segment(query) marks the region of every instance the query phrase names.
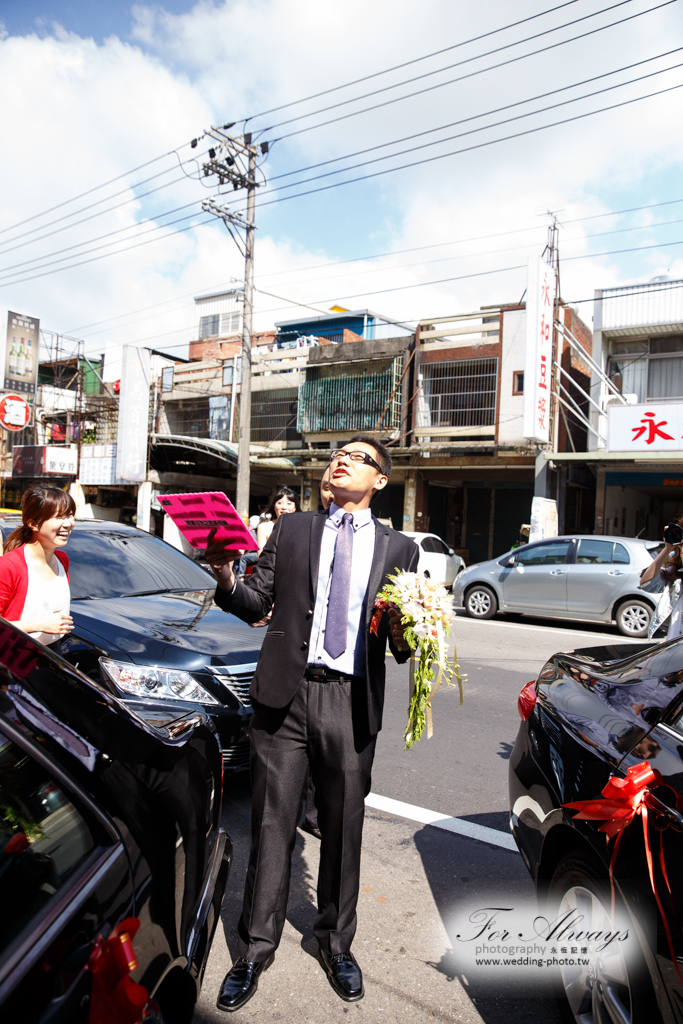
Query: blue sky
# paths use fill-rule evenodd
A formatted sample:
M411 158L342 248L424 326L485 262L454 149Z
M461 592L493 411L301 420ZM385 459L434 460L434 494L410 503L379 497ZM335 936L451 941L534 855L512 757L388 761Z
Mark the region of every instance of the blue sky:
M679 3L627 0L611 11L609 0L575 0L571 3L427 0L417 9L412 0L256 0L146 4L0 3L0 126L10 146L0 169L0 304L39 317L46 328L83 337L93 353L110 341L139 342L181 353L194 330L193 296L242 278L243 262L223 226L201 214L201 200L218 190L201 172L205 128L231 120L274 144L262 167L268 179L257 204L257 328L301 315L308 304L324 311L336 302L412 320L469 311L481 305L518 300L524 289L526 260L544 250L550 210L559 216L562 292L590 320L592 291L665 273L683 278L683 142L672 126L682 123L683 20ZM341 177L352 178L404 163L402 170L297 198L288 195L336 182L333 176L277 192L277 185L357 164ZM390 146L307 172L301 169L386 143ZM368 80L292 106L293 101L369 76ZM377 165L364 162L402 149L408 152ZM394 141L434 128L441 130L406 143ZM416 146L455 135L426 150ZM539 131L532 129L566 119L570 121Z

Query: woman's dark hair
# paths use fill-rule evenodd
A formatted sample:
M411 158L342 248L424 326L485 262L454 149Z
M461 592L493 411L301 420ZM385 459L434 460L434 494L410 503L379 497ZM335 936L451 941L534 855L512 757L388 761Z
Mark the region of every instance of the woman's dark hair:
M9 551L31 541L33 537L33 531L27 523L31 522L39 527L46 521L54 517L65 517L71 515L75 515L76 507L74 500L68 493L53 485L41 483L32 483L23 494L21 502L22 526L13 531L9 536L4 546L5 553Z
M273 521L276 518L275 505L281 498L285 497L292 501L295 505L295 511L300 512L301 510L298 495L292 489L287 486L281 486L276 491L263 515L264 518L269 516Z

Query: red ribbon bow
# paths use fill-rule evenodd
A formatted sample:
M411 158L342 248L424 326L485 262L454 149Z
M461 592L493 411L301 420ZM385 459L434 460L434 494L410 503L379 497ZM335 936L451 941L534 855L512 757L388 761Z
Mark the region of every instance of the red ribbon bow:
M373 614L369 630L371 634L377 635L378 631L379 623L384 612L393 606L392 603L381 597L378 597L375 602L373 609Z
M600 794L605 799L584 800L562 805L566 808L578 811L575 818L581 820L602 820L606 822L598 829L607 835L608 842L616 836L609 867L613 917L615 904L614 869L619 848L624 832L637 815L641 818L648 871L652 891L661 916L673 965L681 983L683 978L679 969L670 930L654 877L652 853L649 840L648 821L648 800L652 795L648 787L652 782L659 786L663 782L661 774L646 760L629 768L625 778L611 776ZM671 892L664 857L663 843L660 836L659 863L670 900Z

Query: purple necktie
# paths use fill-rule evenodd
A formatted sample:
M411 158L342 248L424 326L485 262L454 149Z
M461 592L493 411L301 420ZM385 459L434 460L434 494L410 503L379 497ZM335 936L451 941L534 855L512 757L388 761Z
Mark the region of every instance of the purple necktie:
M329 596L324 645L324 649L332 659L337 659L345 652L347 644L348 617L353 545L353 514L345 513L342 517L336 540Z

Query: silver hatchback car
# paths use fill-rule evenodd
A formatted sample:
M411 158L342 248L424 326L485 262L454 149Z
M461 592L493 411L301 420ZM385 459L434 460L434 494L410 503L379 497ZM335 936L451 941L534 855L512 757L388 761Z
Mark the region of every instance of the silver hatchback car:
M608 622L615 620L621 633L630 637L645 637L658 598L638 590L639 576L661 547L660 542L626 538L582 535L557 537L522 546L492 560L470 566L457 577L453 589L455 608L465 608L468 615L481 619L491 618L496 612L520 612L557 618L571 618Z

